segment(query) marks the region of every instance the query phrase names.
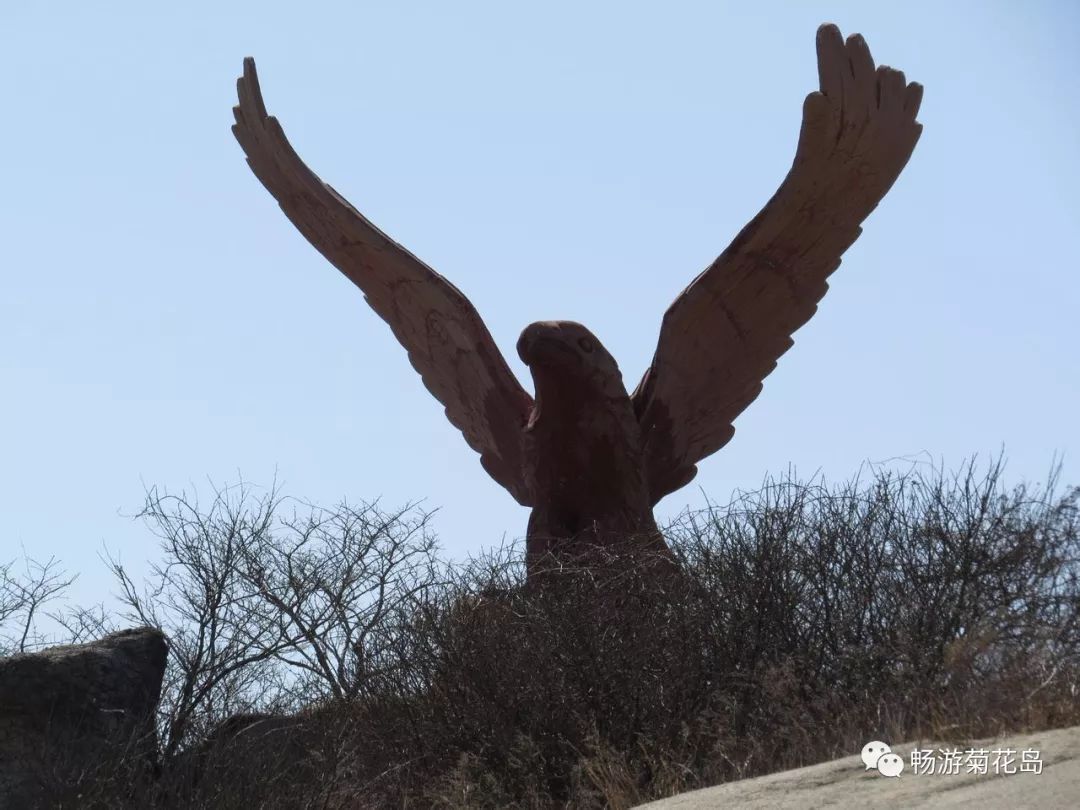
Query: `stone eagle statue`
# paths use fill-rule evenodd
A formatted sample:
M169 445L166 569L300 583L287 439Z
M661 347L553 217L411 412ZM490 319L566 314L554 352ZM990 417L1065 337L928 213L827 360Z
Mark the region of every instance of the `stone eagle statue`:
M632 394L628 393L615 359L585 326L568 320L531 323L518 339L517 352L534 377L535 399L515 378L473 305L455 286L377 228L302 162L264 105L253 59L245 59L232 128L250 167L303 236L363 292L369 305L387 322L425 384L479 457L485 470L521 504L532 508L527 537L527 563L531 574L546 556L638 538L639 545L668 553L651 511L658 500L693 480L699 462L731 441L736 417L760 394L763 380L793 343L792 336L813 314L842 255L909 160L922 128L916 120L923 88L888 66L877 67L862 36L843 37L835 25L822 25L816 34L820 89L806 96L800 136L792 168L772 198L711 265L696 277L665 313L653 362Z

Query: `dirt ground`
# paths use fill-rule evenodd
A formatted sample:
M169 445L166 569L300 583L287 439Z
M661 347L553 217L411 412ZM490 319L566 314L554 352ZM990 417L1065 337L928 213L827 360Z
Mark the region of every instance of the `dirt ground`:
M837 810L872 808L979 808L983 810L1014 810L1018 808L1080 808L1080 726L1047 732L959 744L951 742L920 742L892 746L892 751L903 756L905 767L899 778L887 778L876 770L866 770L859 754L839 760L682 794L640 806L640 810L700 810L724 808L784 810L788 808L830 808ZM911 751L915 749L934 751L934 773L916 773L912 768ZM957 774L949 773L940 749L960 749L964 754ZM1039 756L1028 754L1033 769L1035 760L1041 761L1041 773L1019 772L1024 749L1037 751ZM1012 774L995 773L996 750L1015 751L1013 764L999 763L998 770L1016 769ZM981 749L989 751L985 772L977 756L968 768L968 749Z

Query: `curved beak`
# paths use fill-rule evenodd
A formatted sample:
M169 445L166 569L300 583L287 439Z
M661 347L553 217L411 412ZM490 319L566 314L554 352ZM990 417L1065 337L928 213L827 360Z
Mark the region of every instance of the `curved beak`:
M561 339L562 328L555 322L538 322L530 325L523 330L517 343L517 352L522 361L527 365L531 366L536 362L552 357L556 353L568 353Z

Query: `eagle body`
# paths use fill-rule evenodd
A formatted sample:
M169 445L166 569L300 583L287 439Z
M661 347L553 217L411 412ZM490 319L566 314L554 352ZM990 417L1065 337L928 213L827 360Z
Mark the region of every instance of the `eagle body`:
M267 114L253 60L245 59L232 128L253 172L303 236L363 292L366 302L390 327L426 386L493 478L521 504L532 508L526 541L530 578L546 563L621 544L669 554L651 512L658 500L694 479L698 463L732 440L735 419L757 396L782 355L793 345L792 335L813 316L843 253L861 235L861 226L899 176L919 139L922 87L891 67L877 66L860 34L843 38L835 25L822 25L816 35L819 89L806 96L794 162L777 191L720 255L675 300L663 318L655 355L637 387L629 393L613 357L587 328L569 321L534 322L523 331L516 348L533 376L534 396L520 385L471 302L454 285L375 226L300 160L276 118Z
M525 428L526 481L534 496L527 534L527 564L530 571L537 571L548 560L587 558L590 548L610 546L630 539L666 551L666 546L655 522L644 468L639 425L616 362L596 337L583 326L566 320L530 324L518 342L518 353L532 373L536 398Z

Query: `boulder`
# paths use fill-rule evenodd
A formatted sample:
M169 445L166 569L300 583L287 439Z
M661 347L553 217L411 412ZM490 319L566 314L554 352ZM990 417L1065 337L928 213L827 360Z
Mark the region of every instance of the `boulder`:
M0 658L0 808L21 808L55 804L63 796L75 801L101 777L104 768L133 767L150 771L156 760L155 711L164 674L168 648L164 635L155 628L139 628L118 632L86 644L59 646L32 653Z

